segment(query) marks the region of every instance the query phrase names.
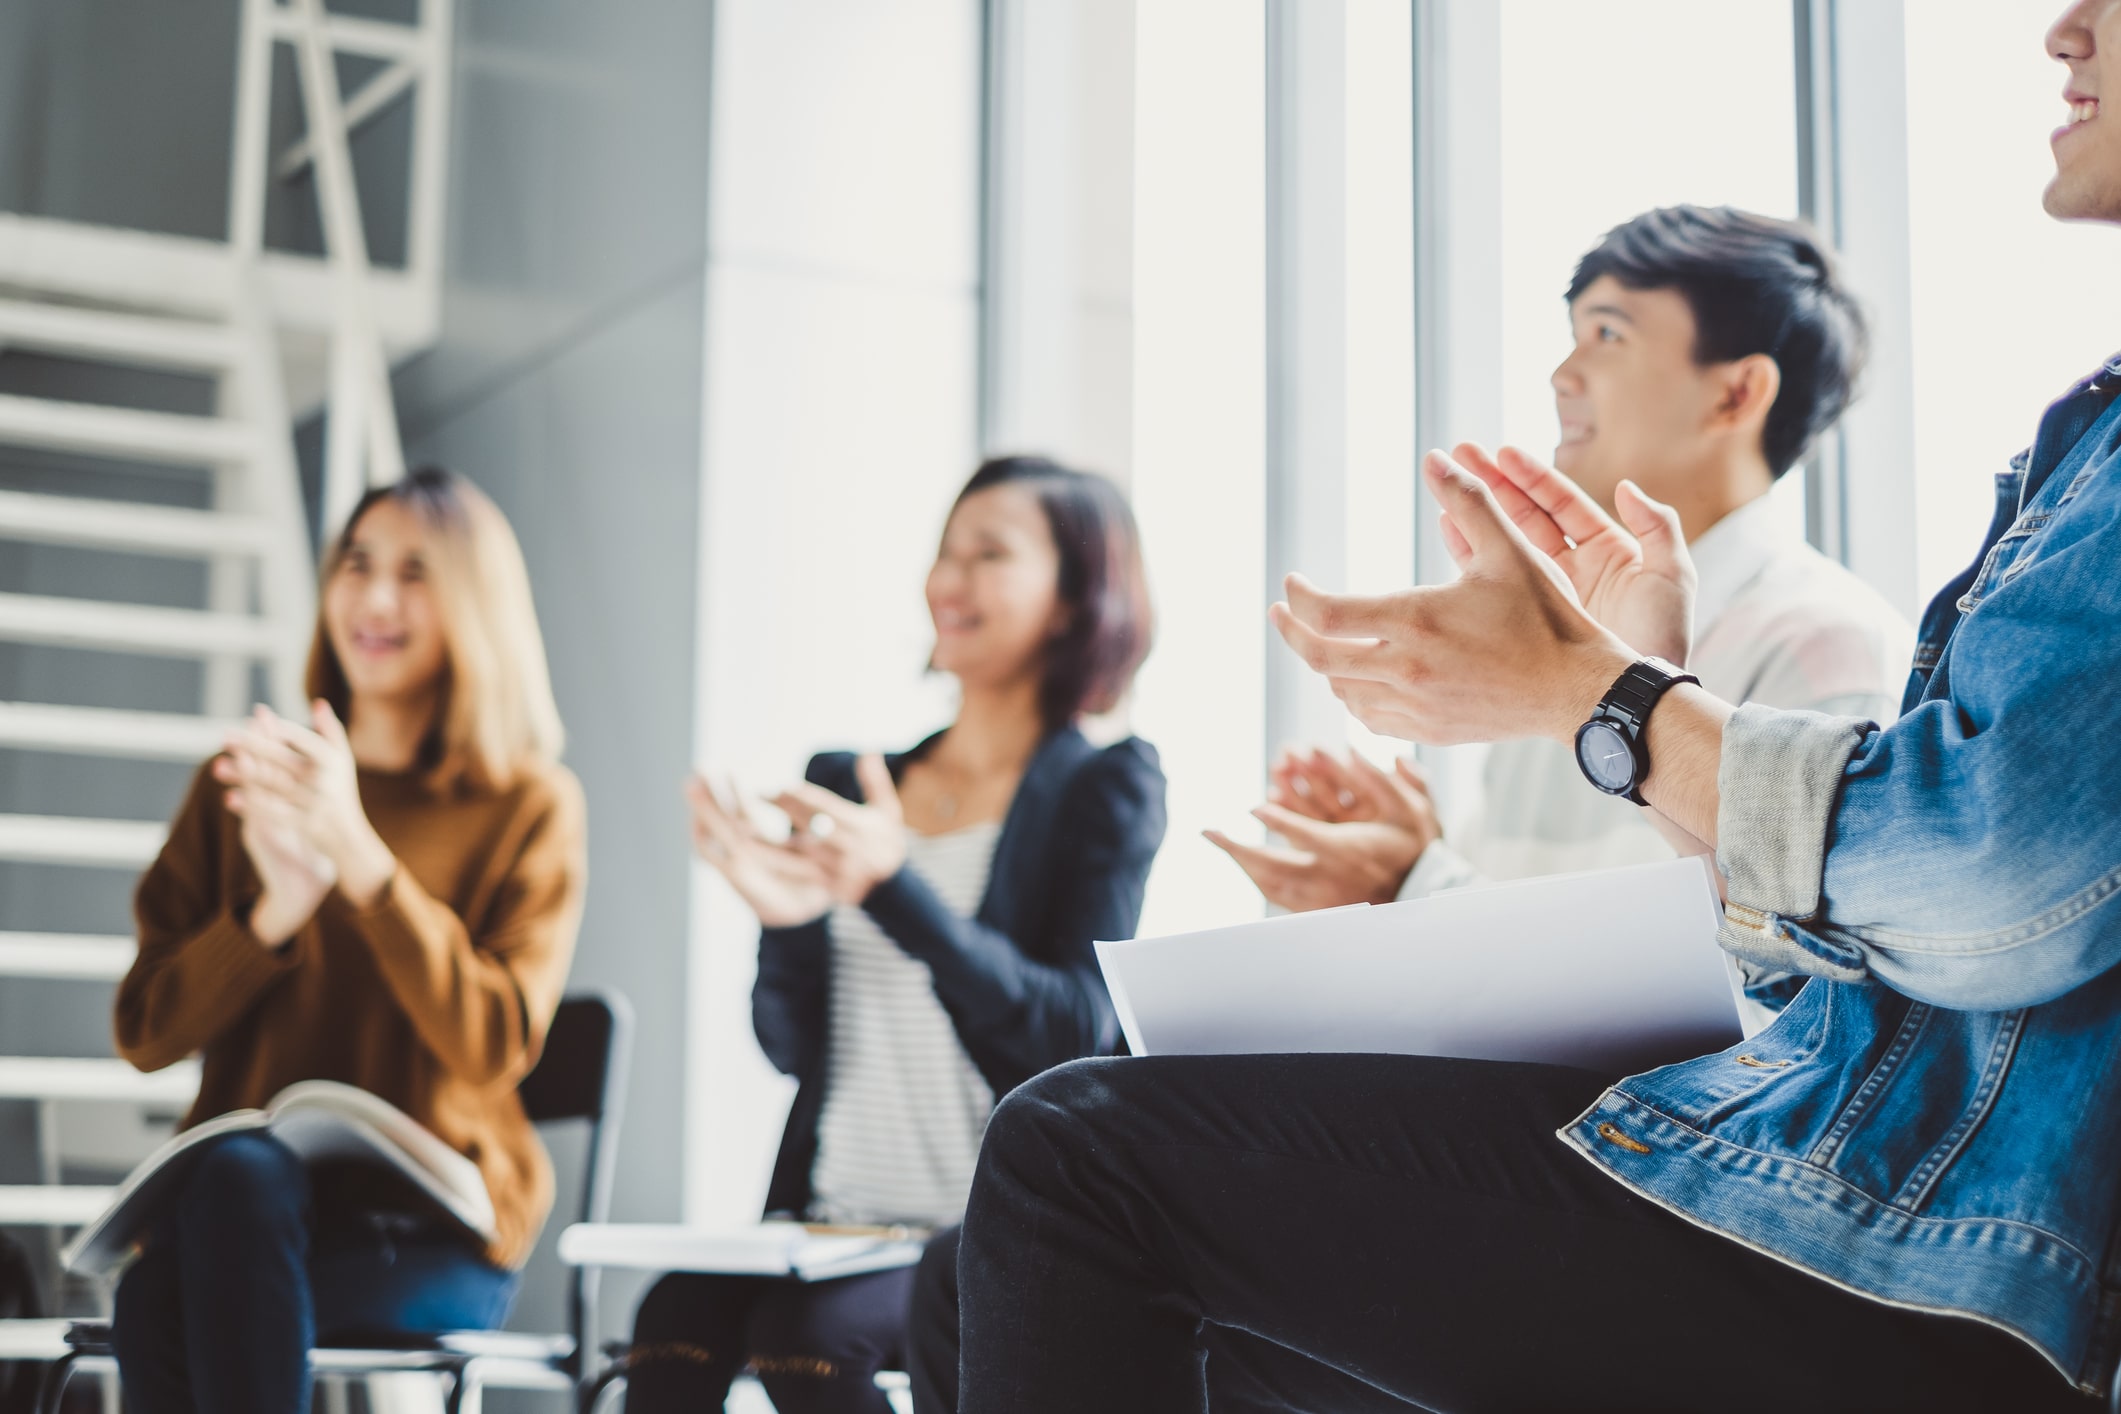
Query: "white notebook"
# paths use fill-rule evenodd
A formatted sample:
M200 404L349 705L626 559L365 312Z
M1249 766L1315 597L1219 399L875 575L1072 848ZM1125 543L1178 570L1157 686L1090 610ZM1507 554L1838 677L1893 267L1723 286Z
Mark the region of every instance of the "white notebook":
M168 1192L205 1142L229 1134L266 1129L306 1161L353 1158L392 1167L424 1191L439 1207L484 1241L494 1240L496 1215L478 1167L392 1104L362 1089L335 1082L312 1079L286 1087L265 1108L234 1111L213 1117L175 1136L138 1165L123 1183L105 1213L75 1236L60 1255L66 1269L87 1276L106 1276L127 1258L157 1213Z
M1715 936L1722 914L1706 859L1690 859L1477 887L1397 903L1292 915L1188 934L1095 945L1130 1048L1136 1055L1359 1052L1531 1061L1587 1067L1614 1076L1723 1049L1740 1039L1739 995Z

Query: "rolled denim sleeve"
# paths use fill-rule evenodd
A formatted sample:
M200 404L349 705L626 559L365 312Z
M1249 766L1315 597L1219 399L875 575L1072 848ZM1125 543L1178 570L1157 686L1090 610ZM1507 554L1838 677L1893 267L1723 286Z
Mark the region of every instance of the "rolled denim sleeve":
M1778 927L1781 920L1813 918L1820 912L1828 844L1841 786L1849 763L1876 727L1868 720L1744 705L1726 723L1719 769L1718 866L1727 881L1727 903L1719 943L1736 957L1765 970L1859 980L1866 970L1842 949L1825 949L1807 935Z
M2121 771L2112 686L2121 676L2121 455L2068 482L2055 481L2022 513L2020 542L1998 541L1983 570L2012 553L1984 595L1977 580L1921 701L1891 726L1863 734L1795 721L1754 721L1741 711L1726 736L1719 829L1734 901L1724 931L1728 943L1782 956L1791 969L1842 978L1868 977L1916 1000L1950 1010L1999 1011L2043 1004L2121 964L2121 820L2113 785Z

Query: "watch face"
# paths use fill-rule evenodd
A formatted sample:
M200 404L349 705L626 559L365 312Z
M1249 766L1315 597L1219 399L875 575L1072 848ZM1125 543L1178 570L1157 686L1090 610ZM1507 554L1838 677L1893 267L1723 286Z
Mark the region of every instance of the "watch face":
M1635 781L1636 763L1628 742L1620 730L1609 722L1595 719L1580 730L1576 740L1576 753L1581 768L1594 785L1611 794L1622 795L1631 789Z

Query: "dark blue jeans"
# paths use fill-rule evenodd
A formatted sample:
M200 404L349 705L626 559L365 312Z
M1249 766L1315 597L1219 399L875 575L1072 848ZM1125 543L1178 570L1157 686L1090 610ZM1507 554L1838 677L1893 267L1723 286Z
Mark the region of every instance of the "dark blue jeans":
M198 1158L117 1289L113 1334L129 1414L304 1414L310 1404L307 1353L318 1341L380 1333L492 1328L504 1319L518 1277L485 1261L460 1235L427 1224L383 1221L380 1215L313 1211L311 1175L291 1150L267 1135L252 1132L220 1140Z

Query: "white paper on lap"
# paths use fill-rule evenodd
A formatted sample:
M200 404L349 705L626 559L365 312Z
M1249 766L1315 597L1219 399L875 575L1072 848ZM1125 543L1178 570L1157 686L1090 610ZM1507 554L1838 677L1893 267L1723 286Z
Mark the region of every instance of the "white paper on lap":
M1131 1050L1138 1055L1361 1052L1529 1061L1580 1066L1615 1075L1721 1050L1740 1039L1738 996L1715 934L1722 915L1706 859L1687 858L1633 867L1483 886L1385 905L1292 915L1195 933L1095 945Z

